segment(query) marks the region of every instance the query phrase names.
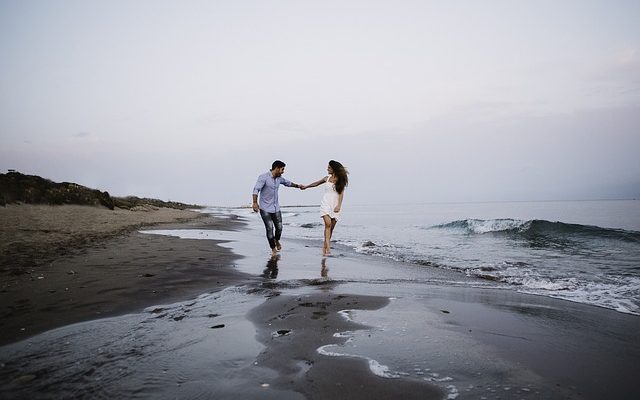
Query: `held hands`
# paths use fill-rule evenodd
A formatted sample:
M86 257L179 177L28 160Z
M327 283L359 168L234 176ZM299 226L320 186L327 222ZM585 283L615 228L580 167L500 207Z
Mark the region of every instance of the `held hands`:
M307 186L299 184L298 187L300 190L304 190L307 189Z

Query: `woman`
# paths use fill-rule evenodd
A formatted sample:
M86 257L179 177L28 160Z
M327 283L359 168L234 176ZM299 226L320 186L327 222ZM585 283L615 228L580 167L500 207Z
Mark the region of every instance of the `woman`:
M323 255L329 255L330 251L330 242L332 235L334 229L340 216L341 206L344 195L344 191L348 183L348 172L340 162L330 160L327 169L329 175L317 181L305 186L303 184L302 189L319 186L325 184L325 191L321 201L321 216L324 221L324 236Z

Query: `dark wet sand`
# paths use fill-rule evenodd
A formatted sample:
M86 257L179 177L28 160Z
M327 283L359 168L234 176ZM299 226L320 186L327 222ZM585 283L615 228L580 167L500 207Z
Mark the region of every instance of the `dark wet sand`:
M248 278L230 267L239 256L209 240L183 240L171 237L140 234L135 229L152 225L158 228L175 228L232 229L239 228L242 224L236 221L219 219L190 211L160 209L134 212L120 210L115 213L103 208L80 206L24 206L0 209L0 214L3 218L3 257L0 292L2 329L0 329L0 345L17 341L47 330L81 321L137 311L151 305L193 297L205 292L217 290Z
M345 343L346 339L333 337L337 333L370 328L346 319L337 312L344 310L374 310L382 308L390 302L384 297L345 295L336 294L331 291L320 291L300 296L278 296L269 298L264 304L252 310L247 317L258 326L257 339L267 347L257 358L258 365L269 367L279 373L279 378L271 382L272 386L278 389L293 390L303 394L309 399L417 399L436 399L444 397L442 391L420 379L412 379L392 380L372 374L368 366L368 361L360 358L330 357L318 353L317 349L324 345Z
M640 358L640 318L610 310L552 299L498 290L459 288L428 290L428 299L404 302L406 308L389 306L389 298L347 293L344 288L329 283L293 296L284 294L271 297L262 305L252 310L248 316L258 330L257 339L267 347L257 358L258 365L268 367L278 372L279 378L269 383L277 389L302 393L306 398L375 399L413 398L510 399L636 399L640 394L635 371ZM334 332L371 330L356 340L356 346L375 360L395 359L392 372L402 372L401 376L386 378L373 375L365 359L350 357L329 357L316 351L326 344L337 344L328 351L350 353L350 347L342 349L346 339L333 337ZM391 327L368 326L346 320L337 313L341 310L376 310L377 319L392 321ZM440 375L413 371L418 364ZM374 294L377 288L370 285L367 290ZM446 392L450 385L455 386L455 392ZM450 379L437 384L438 379ZM427 381L434 376L437 382Z

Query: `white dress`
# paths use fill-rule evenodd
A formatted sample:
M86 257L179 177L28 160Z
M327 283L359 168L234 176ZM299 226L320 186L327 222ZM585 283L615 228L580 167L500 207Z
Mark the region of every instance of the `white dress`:
M339 200L339 195L336 190L335 185L329 181L329 175L325 179L325 185L324 183L325 190L324 194L321 200L320 206L321 210L321 217L327 214L330 218L338 220L341 214L333 211L338 204Z

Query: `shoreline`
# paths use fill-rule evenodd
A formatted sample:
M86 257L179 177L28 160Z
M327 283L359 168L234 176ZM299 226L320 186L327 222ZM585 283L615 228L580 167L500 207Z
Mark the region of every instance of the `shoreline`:
M237 221L219 219L199 212L181 210L149 208L137 211L121 210L112 211L104 208L87 206L55 206L11 205L0 209L0 216L4 222L0 232L3 244L0 273L2 278L0 296L3 306L0 313L4 328L0 331L0 345L12 343L54 328L77 322L137 311L151 305L197 295L233 284L248 278L230 268L238 256L212 242L178 240L174 238L146 235L136 232L143 227L165 228L188 227L200 229L238 229L242 225Z
M0 273L8 273L14 275L29 273L30 269L41 266L54 259L111 238L132 232L144 226L152 226L164 223L186 222L202 218L205 214L189 210L181 210L148 206L140 206L131 210L119 209L110 210L100 206L74 205L54 205L10 204L0 208L0 220L4 221L0 229Z

